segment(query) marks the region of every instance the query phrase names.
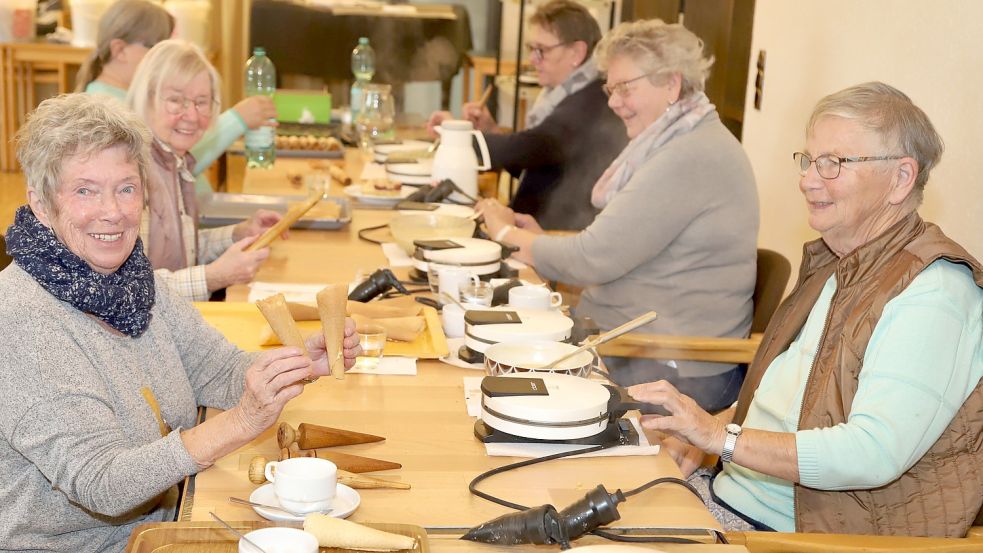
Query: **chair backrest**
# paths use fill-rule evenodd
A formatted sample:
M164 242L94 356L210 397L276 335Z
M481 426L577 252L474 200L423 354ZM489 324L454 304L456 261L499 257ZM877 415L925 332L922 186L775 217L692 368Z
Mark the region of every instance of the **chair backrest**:
M782 254L771 250L758 248L757 253L757 273L755 287L753 295L753 319L751 333L759 333L764 331L782 298L791 273L791 264Z
M0 270L5 268L12 262L12 258L6 253L6 249L5 240L2 234L0 234Z

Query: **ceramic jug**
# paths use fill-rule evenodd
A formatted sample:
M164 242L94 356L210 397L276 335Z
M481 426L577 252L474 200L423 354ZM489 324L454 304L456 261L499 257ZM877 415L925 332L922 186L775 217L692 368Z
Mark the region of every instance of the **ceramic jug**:
M444 120L437 129L441 142L434 155L432 177L435 183L449 178L467 194L473 198L478 198L478 171L490 169L490 157L486 143L481 132L475 131L471 122L466 120ZM472 137L476 138L482 157L480 166L472 144ZM454 200L462 202L471 201L458 193L450 196Z

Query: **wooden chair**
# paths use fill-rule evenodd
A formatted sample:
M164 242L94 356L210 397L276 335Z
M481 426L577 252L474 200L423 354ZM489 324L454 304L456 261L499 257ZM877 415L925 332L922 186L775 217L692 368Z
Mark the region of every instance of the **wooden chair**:
M757 273L753 300L754 310L750 338L727 338L661 335L630 333L599 347L599 353L605 356L704 361L726 363L749 363L753 360L764 330L781 301L791 272L791 264L782 254L766 249L757 249Z
M13 261L11 257L6 253L6 248L4 236L0 234L0 270L5 268Z

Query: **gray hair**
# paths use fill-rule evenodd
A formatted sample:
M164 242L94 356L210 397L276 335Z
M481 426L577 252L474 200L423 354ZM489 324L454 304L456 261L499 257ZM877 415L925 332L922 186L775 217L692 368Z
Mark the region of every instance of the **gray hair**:
M712 56L708 58L703 56L704 42L681 24L669 24L657 19L621 23L609 32L598 44L595 56L599 68L604 72L614 58L624 56L631 60L648 75L651 82L658 83L673 73L681 75L681 89L680 96L684 97L695 91L703 91L705 82L713 62Z
M940 161L944 148L943 140L923 110L916 106L909 97L899 90L887 84L874 81L853 86L822 98L815 107L807 125L807 134L812 132L817 122L824 117L838 117L854 121L867 130L877 133L889 147L897 148L893 154L913 157L918 162L918 173L915 180L915 200L920 203L931 169ZM878 151L864 155L881 155Z
M127 94L126 102L139 115L147 121L151 121L151 112L161 98L161 92L165 85L181 88L203 71L207 72L211 84L213 107L212 114L220 112L220 80L217 72L197 46L184 40L170 39L159 43L151 49L140 63ZM216 117L212 117L211 122L215 121Z
M110 61L112 56L111 45L112 41L118 39L128 44L139 43L149 48L171 36L175 26L175 18L161 6L146 0L119 0L108 7L100 19L97 34L97 44L91 55L81 67L76 77L76 92L83 92L87 85L99 77L106 63Z
M128 160L137 165L141 183L145 183L150 162L149 145L152 136L146 124L134 113L119 101L103 95L77 94L65 94L43 101L16 135L17 154L29 190L37 194L41 203L54 214L59 212L53 200L66 161L77 156L88 157L113 147L124 147Z

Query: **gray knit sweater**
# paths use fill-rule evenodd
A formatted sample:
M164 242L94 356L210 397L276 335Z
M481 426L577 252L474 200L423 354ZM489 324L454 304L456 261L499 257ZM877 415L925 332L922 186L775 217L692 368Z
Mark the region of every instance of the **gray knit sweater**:
M173 507L161 506L157 497L198 469L184 447L178 430L195 425L197 405L229 408L238 402L244 386L244 372L253 357L238 350L206 323L191 304L172 293L158 278L150 328L137 339L112 334L95 320L49 294L30 276L13 263L0 273L0 323L6 332L0 356L0 463L5 469L0 484L0 550L73 552L122 551L133 528L140 523L165 520L173 515ZM157 422L140 388L150 387L172 432L162 439Z
M756 275L756 249L759 218L757 194L751 166L739 142L724 128L715 112L709 113L691 132L671 139L636 170L627 185L617 193L587 229L571 237L540 236L535 239L531 250L537 271L546 278L586 287L575 313L592 316L602 330L610 330L652 309L659 313L659 318L639 332L694 336L745 337L749 332L752 315L752 297ZM707 376L731 369L730 365L679 362L680 375Z

